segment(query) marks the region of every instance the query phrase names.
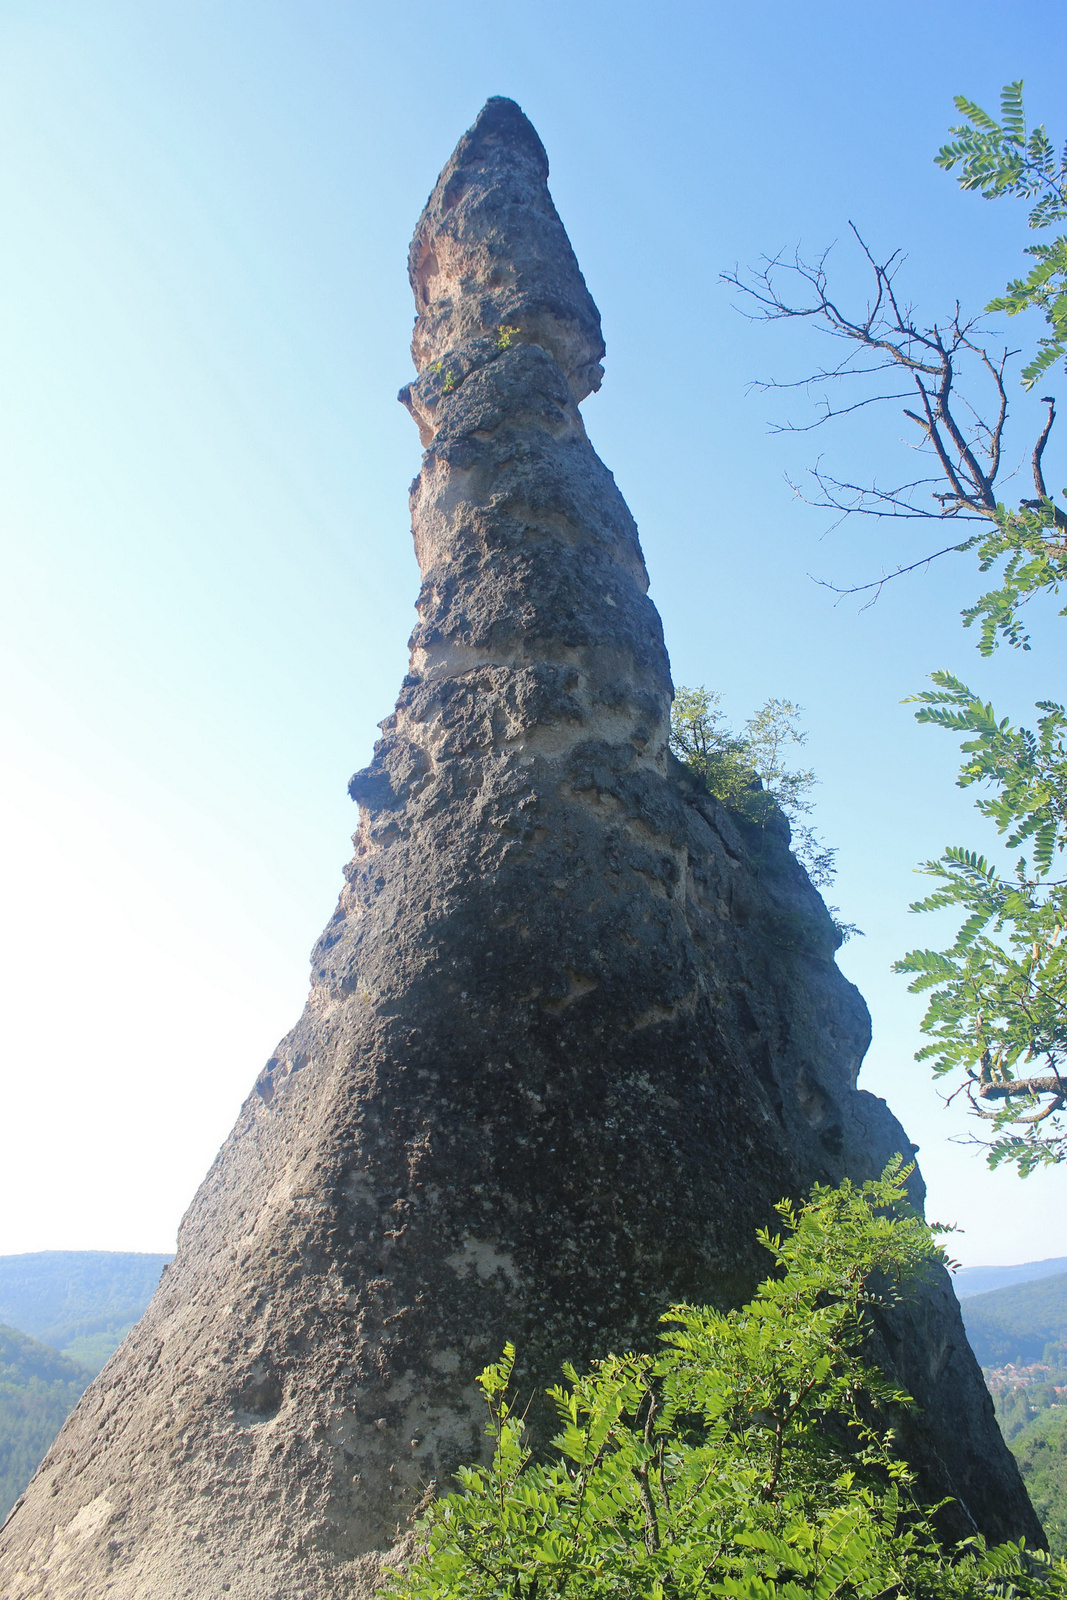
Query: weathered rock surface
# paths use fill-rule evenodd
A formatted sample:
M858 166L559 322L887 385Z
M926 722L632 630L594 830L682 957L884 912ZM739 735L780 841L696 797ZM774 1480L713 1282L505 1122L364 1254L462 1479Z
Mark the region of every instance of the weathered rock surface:
M781 833L749 834L667 753L670 671L632 517L588 440L576 404L600 382L600 322L547 191L547 160L534 130L511 101L491 100L446 167L416 231L410 267L419 313L413 348L420 376L404 394L428 448L411 500L422 584L409 673L370 766L352 780L361 820L338 909L316 949L306 1012L270 1061L182 1225L178 1254L147 1314L79 1405L0 1539L6 1600L200 1600L362 1596L425 1488L484 1447L474 1376L510 1337L520 1346L523 1384L536 1395L561 1362L653 1340L658 1312L673 1297L735 1302L764 1271L753 1233L782 1193L801 1195L814 1181L875 1174L908 1140L883 1103L854 1087L870 1030L864 1002L834 966L835 928ZM957 1526L1041 1539L1013 1461L1003 1446L947 1280L885 1326L882 1355L923 1404L908 1443L930 1492L958 1496Z

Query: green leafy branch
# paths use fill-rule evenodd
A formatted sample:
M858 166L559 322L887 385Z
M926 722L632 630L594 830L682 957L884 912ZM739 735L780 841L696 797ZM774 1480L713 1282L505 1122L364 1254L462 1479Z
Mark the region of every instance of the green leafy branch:
M1029 651L1031 643L1020 614L1022 607L1039 594L1056 595L1067 578L1067 541L1062 512L1047 499L1031 506L1025 504L1015 512L999 505L992 528L959 548L978 550L980 571L986 572L1004 559L999 585L984 594L962 612L965 627L981 620L979 652L990 657L1000 642ZM1067 615L1067 606L1058 615Z
M976 735L960 744L967 758L956 781L961 788L981 783L993 786L995 794L977 800L976 809L993 821L1011 849L1031 838L1034 842L1034 864L1037 876L1046 878L1056 854L1067 850L1067 709L1053 701L1040 701L1036 708L1045 714L1037 721L1037 732L1012 725L1008 718L998 719L991 704L985 703L949 671L938 671L930 677L936 688L909 698L922 706L915 719L959 733Z
M912 949L894 969L912 975L910 991L930 994L922 1028L933 1039L917 1056L932 1061L936 1076L958 1073L973 1110L992 1125L991 1161L1015 1161L1022 1174L1067 1155L1067 1135L1061 1119L1067 1100L1067 980L1067 882L1050 877L1067 858L1067 712L1061 704L1043 700L1036 731L1015 726L948 671L933 674L934 688L911 698L921 706L916 718L964 737L958 786L984 785L989 791L976 801L976 809L993 823L1009 848L1030 844L1032 859L1020 858L1007 876L977 852L954 846L919 869L938 880L940 887L910 908L919 913L959 907L966 917L948 950Z
M758 1600L872 1600L889 1595L937 1600L1010 1594L1059 1600L1067 1590L1067 1567L1012 1544L989 1551L977 1540L945 1552L932 1525L933 1508L918 1503L914 1475L897 1450L892 1420L912 1402L865 1358L878 1308L907 1294L946 1255L906 1199L907 1169L897 1157L878 1181L815 1189L806 1205L779 1204L779 1230L759 1234L775 1265L749 1304L725 1314L707 1306L676 1305L668 1312L659 1355L615 1354L550 1390L560 1428L546 1453L532 1450L508 1398L514 1349L482 1375L492 1460L462 1470L459 1491L437 1499L421 1522L416 1559L388 1584L393 1600L694 1600L719 1595Z
M1023 81L1006 84L1001 93L1001 121L964 96L955 97L955 105L969 120L949 130L954 138L943 146L934 159L948 172L960 165L958 180L962 188L980 192L987 200L1007 196L1035 200L1028 218L1030 229L1043 229L1067 217L1067 144L1058 158L1043 124L1028 131L1023 98ZM1039 341L1038 353L1023 370L1022 381L1028 390L1060 359L1067 356L1067 234L1048 244L1031 245L1025 252L1037 262L1027 277L1010 281L1004 294L992 300L986 310L1014 315L1032 308L1042 309L1052 333Z

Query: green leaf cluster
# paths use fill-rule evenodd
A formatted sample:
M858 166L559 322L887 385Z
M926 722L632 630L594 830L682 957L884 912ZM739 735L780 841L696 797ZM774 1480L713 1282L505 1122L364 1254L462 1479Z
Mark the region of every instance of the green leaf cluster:
M953 138L940 149L935 161L949 172L959 165L958 181L963 189L980 191L987 200L1010 196L1034 201L1029 214L1029 227L1041 230L1067 218L1067 144L1058 157L1043 125L1027 130L1022 80L1007 84L1002 91L1000 122L964 95L955 97L955 105L968 121L949 130ZM1039 340L1038 353L1023 370L1023 383L1029 389L1061 358L1067 356L1067 235L1062 235L1049 244L1032 245L1026 251L1036 262L1027 277L1010 281L1004 294L991 301L986 310L1015 314L1035 307L1043 310L1052 334Z
M1006 873L976 851L954 846L919 869L938 880L937 890L911 906L917 913L959 907L965 919L947 950L914 949L894 969L912 975L911 991L931 995L922 1027L932 1040L917 1056L932 1061L935 1075L957 1073L977 1115L992 1123L991 1162L1014 1161L1022 1174L1067 1154L1067 1139L1059 1115L1067 1101L1067 1008L1067 884L1062 873L1067 847L1067 710L1055 701L1040 701L1036 731L1011 725L950 672L937 672L932 677L935 688L912 698L921 704L917 719L965 736L959 786L981 785L987 790L975 807L994 824L1009 848L1030 847Z
M1001 642L1029 651L1031 642L1020 613L1022 606L1039 594L1056 595L1067 578L1067 543L1062 525L1062 515L1049 499L1030 505L1024 504L1014 511L998 503L996 516L986 531L959 546L960 551L976 550L981 572L989 571L1003 560L997 587L986 592L961 613L966 628L980 621L979 653L989 658ZM1067 616L1067 606L1058 615Z
M775 1265L751 1302L736 1311L677 1304L667 1315L660 1353L609 1356L584 1376L565 1368L565 1382L551 1391L560 1429L545 1455L533 1454L510 1391L515 1352L511 1346L480 1378L490 1417L491 1461L460 1472L461 1489L434 1501L420 1527L419 1553L386 1590L396 1600L694 1600L703 1596L735 1596L745 1600L832 1600L836 1597L1046 1595L1067 1594L1067 1568L1012 1544L990 1551L974 1540L946 1554L934 1533L933 1509L917 1503L912 1475L895 1448L890 1418L910 1400L863 1358L875 1308L906 1293L944 1253L906 1200L907 1169L897 1157L878 1181L815 1189L807 1205L779 1204L780 1232L759 1234Z
M978 811L993 821L1010 849L1032 840L1034 870L1039 877L1046 877L1056 856L1067 848L1067 713L1062 705L1051 701L1039 701L1037 708L1045 713L1037 723L1037 732L1014 727L1007 718L998 719L991 704L983 702L949 672L938 672L931 676L936 688L913 697L922 707L916 718L959 733L975 735L962 743L961 749L967 757L957 781L961 788L978 783L992 785L994 793L975 802Z

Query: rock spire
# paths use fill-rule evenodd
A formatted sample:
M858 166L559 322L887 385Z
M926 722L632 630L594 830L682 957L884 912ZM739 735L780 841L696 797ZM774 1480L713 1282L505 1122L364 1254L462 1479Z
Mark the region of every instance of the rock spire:
M601 381L601 323L547 189L547 159L534 129L512 101L491 99L444 169L417 227L411 253L417 379L403 393L426 449L411 508L422 583L409 672L370 765L351 781L360 821L338 908L315 950L307 1010L268 1063L182 1225L176 1258L144 1318L82 1400L0 1537L4 1600L327 1600L366 1595L421 1496L484 1446L475 1375L510 1337L520 1348L520 1382L536 1397L561 1362L653 1340L658 1312L672 1298L736 1302L764 1271L754 1233L781 1194L876 1171L908 1140L883 1103L854 1087L870 1030L864 1002L834 966L835 928L780 831L758 836L701 789L666 748L672 681L634 523L612 478L591 447L577 406ZM946 1277L913 1309L886 1319L881 1356L922 1403L908 1445L930 1493L956 1496L958 1528L1041 1538L1013 1462L1002 1443Z

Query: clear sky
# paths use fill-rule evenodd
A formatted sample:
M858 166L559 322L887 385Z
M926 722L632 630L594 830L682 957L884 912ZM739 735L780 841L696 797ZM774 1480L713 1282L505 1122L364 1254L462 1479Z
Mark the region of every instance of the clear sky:
M954 1252L969 1264L1067 1254L1067 1168L1021 1182L954 1141L968 1129L912 1059L921 1009L888 967L926 932L907 912L918 859L981 836L954 781L955 746L899 704L934 667L949 665L1017 713L1064 682L1064 627L1038 615L1035 652L982 664L955 617L979 581L961 561L892 585L872 611L840 603L807 576L860 580L926 546L885 526L838 528L794 499L785 481L821 449L845 468L892 474L908 424L890 413L822 440L768 432L783 404L748 388L753 376L797 377L818 357L807 332L758 327L741 318L718 273L799 242L812 253L837 239L842 285L857 284L844 239L852 218L879 251L904 246L912 296L938 315L957 297L977 309L1020 267L1024 211L964 195L931 164L959 91L993 104L1004 80L1025 77L1029 104L1062 140L1067 38L1062 0L726 5L714 0L434 0L0 0L0 508L3 568L0 592L3 1116L0 1120L0 1253L49 1248L169 1249L180 1217L262 1063L304 1004L309 949L332 909L355 818L344 785L368 754L404 671L417 582L405 495L420 458L416 431L394 395L410 374L406 243L438 170L489 94L512 95L534 120L552 160L552 191L606 325L606 385L584 408L588 430L637 516L678 682L719 688L739 721L771 694L801 702L820 783L817 826L840 851L835 900L867 932L840 955L875 1016L875 1042L861 1082L889 1099L920 1146L934 1215L961 1224ZM1052 482L1063 481L1063 438L1049 452Z

